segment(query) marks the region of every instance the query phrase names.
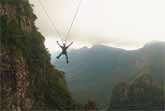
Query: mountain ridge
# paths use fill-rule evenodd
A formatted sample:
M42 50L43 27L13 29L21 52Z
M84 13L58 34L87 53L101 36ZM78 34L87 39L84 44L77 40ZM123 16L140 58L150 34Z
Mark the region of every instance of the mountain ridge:
M96 101L101 104L104 103L108 103L104 101L108 98L111 94L112 89L114 85L121 81L125 81L129 79L134 78L138 71L145 66L151 66L153 71L152 76L153 74L156 78L160 79L160 77L156 75L155 74L155 73L159 73L159 66L160 66L159 62L162 61L165 63L165 61L161 60L165 54L161 52L165 49L164 45L165 43L165 42L153 42L155 43L149 43L143 47L137 50L132 50L132 51L100 45L95 46L90 48L77 50L73 50L69 51L70 60L70 64L68 65L63 64L64 58L58 61L52 59L52 63L56 63L58 68L63 69L66 73L66 79L73 94L71 95L78 95L80 96L74 98L77 100L81 100L80 95L84 94L87 94L81 102L85 102L93 94L95 96L92 98L97 98ZM159 43L163 45L160 45L161 48L158 47ZM93 87L98 86L97 89ZM87 97L88 93L91 95ZM154 65L155 62L158 66ZM83 93L80 92L81 89ZM102 92L104 96L101 95Z

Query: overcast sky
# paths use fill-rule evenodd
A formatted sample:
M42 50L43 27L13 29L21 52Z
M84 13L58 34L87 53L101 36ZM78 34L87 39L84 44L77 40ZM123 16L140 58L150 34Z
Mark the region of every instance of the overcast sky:
M78 48L84 45L99 44L105 44L127 49L133 49L138 48L142 46L147 42L155 40L165 41L165 0L82 0L82 4L79 11L68 39L70 41L75 41L74 48ZM66 33L75 13L77 7L80 0L39 0L29 0L34 6L34 11L38 18L36 22L37 26L41 32L46 38L46 45L52 52L57 46L55 42L60 39L46 15L40 3L41 1L44 6L50 17L60 33L65 37Z

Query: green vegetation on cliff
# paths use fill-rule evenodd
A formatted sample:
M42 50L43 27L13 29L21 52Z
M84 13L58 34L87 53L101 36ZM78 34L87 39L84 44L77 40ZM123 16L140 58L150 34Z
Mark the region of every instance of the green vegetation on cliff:
M30 97L31 103L33 108L37 106L46 108L48 107L52 107L56 109L66 106L67 107L71 107L73 103L73 102L64 79L64 73L60 71L59 71L52 66L50 62L50 55L46 48L45 49L44 43L45 39L37 29L34 24L36 17L33 13L32 7L31 6L28 2L27 0L0 0L0 12L0 30L1 34L0 38L1 42L1 54L8 52L11 52L5 55L6 56L10 56L10 53L14 53L15 56L18 56L22 57L25 62L25 64L27 72L26 79L27 77L27 86L26 95L29 99ZM16 80L12 82L16 84L17 84L18 80ZM4 63L2 60L2 64L6 64L4 60ZM6 83L2 83L7 85L7 80ZM15 72L15 76L16 74L18 72ZM4 100L3 99L2 104ZM6 73L5 71L4 74ZM12 102L14 101L9 101Z

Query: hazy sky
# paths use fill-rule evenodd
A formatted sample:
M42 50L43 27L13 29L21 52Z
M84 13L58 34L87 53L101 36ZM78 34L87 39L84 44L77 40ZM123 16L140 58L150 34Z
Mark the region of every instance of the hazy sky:
M128 49L132 49L137 48L142 46L146 43L154 40L158 40L165 41L165 0L82 0L82 4L72 30L68 39L71 41L75 41L74 47L80 47L84 45L97 44L105 44L114 46ZM59 32L65 35L71 22L77 7L79 0L40 0L43 4L56 27L58 28ZM46 38L46 46L52 51L57 48L56 40L60 40L58 36L54 30L39 2L39 0L30 0L33 5L34 5L34 9L35 13L38 17L36 24L39 29Z

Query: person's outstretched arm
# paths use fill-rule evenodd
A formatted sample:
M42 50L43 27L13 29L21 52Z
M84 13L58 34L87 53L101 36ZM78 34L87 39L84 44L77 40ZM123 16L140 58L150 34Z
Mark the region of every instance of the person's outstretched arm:
M66 47L68 48L74 43L72 42Z
M59 46L62 47L58 41L56 41Z

